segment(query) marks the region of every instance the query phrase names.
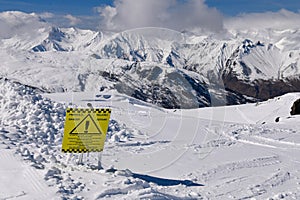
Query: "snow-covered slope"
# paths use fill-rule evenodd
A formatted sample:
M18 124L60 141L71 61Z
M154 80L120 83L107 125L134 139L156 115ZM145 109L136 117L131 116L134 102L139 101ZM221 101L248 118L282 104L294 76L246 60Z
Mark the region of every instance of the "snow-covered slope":
M57 93L40 95L36 89L5 79L0 79L0 97L1 121L0 134L1 139L0 152L1 199L14 198L32 199L37 198L66 199L232 199L254 198L259 199L298 199L300 195L299 187L300 173L298 167L300 142L298 125L300 118L296 116L292 117L288 115L292 102L300 97L299 93L290 94L261 103L238 106L184 110L165 110L116 92L109 95L105 92ZM97 170L97 153L83 154L83 164L78 164L79 154L64 154L61 150L65 110L66 106L85 107L87 103L92 103L94 107L112 107L112 114L105 146L101 161L104 169ZM279 122L274 121L279 117Z
M32 13L28 14L16 11L9 11L0 13L0 37L2 44L2 48L8 48L22 50L31 50L36 52L45 51L67 51L82 50L88 47L93 44L97 44L101 41L102 37L102 32L95 32L88 30L82 30L74 28L65 29L56 27L48 23L36 14Z
M29 49L40 41L50 29L50 25L44 21L37 15L33 13L29 14L24 13L15 11L10 11L8 12L4 12L0 13L0 25L1 29L0 32L1 44L2 48L23 49Z
M32 50L36 52L51 51L78 51L83 50L88 47L92 46L100 42L101 41L102 33L100 32L92 32L94 31L75 29L77 28L61 29L56 27L52 27L47 36L41 43L33 47L32 46Z
M183 33L161 28L152 28L136 29L114 34L82 30L75 28L60 28L50 25L35 14L27 14L19 12L5 12L0 15L2 25L7 28L1 30L0 38L1 44L1 56L3 61L1 65L1 76L17 80L20 74L28 74L20 82L32 85L47 91L91 91L109 84L109 89L114 89L142 100L156 103L162 101L156 96L155 91L166 95L171 93L177 96L158 104L166 108L187 108L211 105L234 104L264 100L290 92L299 91L300 86L299 71L299 58L300 58L298 30L288 30L284 31L270 30L260 32L250 31L236 31L230 30L222 36L218 35L203 35L198 36L187 32ZM45 79L46 75L58 73L66 74L65 81L55 77ZM151 74L144 75L158 70L164 72L159 74L159 81L150 78ZM189 99L196 99L196 103L182 104ZM141 70L134 70L134 66L141 66ZM215 104L211 103L211 99L216 99ZM184 94L183 92L188 90L190 94ZM183 81L187 84L178 84ZM174 78L173 73L178 78Z
M219 35L194 35L190 33L180 33L164 29L151 28L127 31L119 34L104 34L87 30L58 28L47 23L34 14L15 12L5 12L0 14L0 162L0 199L223 199L300 199L300 178L299 161L300 141L299 116L290 116L289 112L294 101L300 98L300 93L290 93L265 101L252 104L198 108L204 106L214 106L266 99L287 92L299 90L299 39L297 30L256 32L252 31L228 31L224 37ZM87 107L88 103L95 107L112 109L105 147L101 155L97 153L79 154L66 154L61 152L66 107L78 108ZM97 168L100 156L103 169Z

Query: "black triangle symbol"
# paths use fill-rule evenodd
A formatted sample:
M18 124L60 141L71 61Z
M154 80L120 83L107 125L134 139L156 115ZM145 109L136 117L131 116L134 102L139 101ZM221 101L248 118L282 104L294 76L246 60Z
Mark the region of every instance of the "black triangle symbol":
M96 134L101 134L101 131L91 115L89 114L86 116L85 116L81 122L77 124L77 126L68 134L79 134L83 133ZM96 127L97 131L98 132L79 131L75 129L77 129L81 126L85 126L84 122L88 122L88 125L90 120L95 127Z

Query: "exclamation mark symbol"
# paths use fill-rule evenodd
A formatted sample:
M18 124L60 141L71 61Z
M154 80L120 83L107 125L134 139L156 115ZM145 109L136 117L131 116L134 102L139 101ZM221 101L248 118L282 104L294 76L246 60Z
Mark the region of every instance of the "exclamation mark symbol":
M85 129L84 133L88 133L89 121L86 121L85 128Z

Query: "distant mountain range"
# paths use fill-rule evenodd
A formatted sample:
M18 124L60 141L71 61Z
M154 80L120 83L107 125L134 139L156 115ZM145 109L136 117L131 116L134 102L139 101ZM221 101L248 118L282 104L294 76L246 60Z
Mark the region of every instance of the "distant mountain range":
M18 81L46 92L85 91L104 92L108 93L112 90L167 108L191 108L209 106L228 105L259 101L264 100L290 92L300 92L300 34L300 30L270 30L253 31L247 30L243 31L229 30L225 32L216 34L196 34L188 32L178 32L161 28L147 28L131 30L120 33L98 32L73 28L61 28L53 26L46 22L37 15L18 12L2 12L0 16L0 55L3 61L0 65L0 76Z

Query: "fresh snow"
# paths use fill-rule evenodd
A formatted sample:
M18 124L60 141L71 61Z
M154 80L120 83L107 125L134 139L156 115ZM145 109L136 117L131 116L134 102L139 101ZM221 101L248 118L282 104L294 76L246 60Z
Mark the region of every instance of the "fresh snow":
M235 49L240 53L232 59L243 60L252 68L264 61L264 68L260 68L263 74L253 74L247 78L279 76L277 72L291 74L298 73L299 50L295 47L299 38L291 31L280 32L273 30L267 33L244 32L232 33L236 38L219 40L206 36L191 36L187 38L175 32L165 34L164 29L156 32L152 29L142 30L109 36L87 30L67 29L56 29L41 20L34 14L29 15L17 12L5 12L0 15L3 23L9 24L15 32L6 32L0 30L1 42L0 55L2 60L0 66L0 199L300 199L300 139L299 116L290 116L289 112L294 101L300 98L300 93L291 93L262 102L242 105L211 107L195 109L164 109L149 102L144 102L118 92L113 88L113 84L99 75L100 70L112 73L122 73L122 66L133 64L147 54L144 61L140 61L140 66L145 70L154 63L166 72L179 70L166 64L166 52L181 55L189 60L190 65L200 62L199 73L203 75L212 70L220 71L225 61ZM89 102L95 107L112 109L105 147L102 153L83 154L83 164L79 164L80 154L66 154L61 152L66 107L86 107ZM118 58L131 47L137 47L141 50L128 59ZM29 34L14 34L29 29L39 36ZM257 45L255 39L266 39L265 45ZM181 65L185 61L175 58L173 64ZM97 167L99 155L103 169ZM35 51L34 47L39 46L44 51ZM264 56L261 60L254 59L254 53L257 57ZM293 67L281 70L293 62ZM206 79L205 75L196 80ZM25 25L19 29L18 23ZM134 73L131 78L139 78ZM195 74L179 69L191 75ZM286 37L279 39L283 33ZM268 34L274 35L268 39ZM268 46L269 42L275 46Z
M300 97L299 93L289 94L257 104L189 110L166 110L141 102L120 94L100 92L91 93L56 93L40 95L32 89L9 80L1 79L1 163L0 174L3 178L1 182L1 198L6 199L12 198L29 199L43 198L92 199L182 199L186 199L277 198L298 199L300 194L299 187L300 173L298 167L300 160L298 156L300 148L300 141L298 124L300 117L289 117L289 112L292 102ZM89 101L95 107L111 107L113 112L101 161L104 170L95 169L97 162L97 152L84 155L84 165L77 165L78 155L61 153L65 109L67 105L84 108ZM275 122L276 117L280 117L280 122Z

